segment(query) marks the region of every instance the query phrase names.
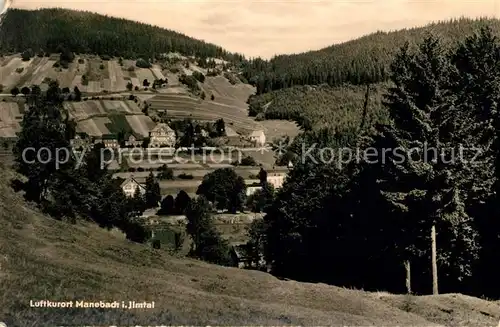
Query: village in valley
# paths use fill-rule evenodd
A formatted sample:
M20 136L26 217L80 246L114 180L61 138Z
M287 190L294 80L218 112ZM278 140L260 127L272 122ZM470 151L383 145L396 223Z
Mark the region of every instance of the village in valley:
M279 138L287 135L292 137L299 132L295 123L269 120L259 121L248 115L248 97L255 92L253 87L240 81L230 65L219 59L210 59L201 64L193 57L186 57L176 54L165 54L164 58L152 64L141 59L137 61L87 55L72 58L69 63L65 57L73 54L62 53L42 56L26 53L2 57L0 71L1 96L0 107L0 159L9 162L24 113L29 109L26 100L32 87L38 85L42 91L56 81L65 96L64 107L68 116L76 125L76 132L71 141L72 151L85 151L99 144L114 158L106 162L106 166L121 183L122 190L130 199L138 193L144 196L148 177L153 176L160 187L161 199L156 207L147 208L141 215L144 223L152 227L152 242L175 243L173 235L180 232L185 219L181 212L165 212L166 203L184 196L195 197L199 186L206 175L219 169L230 168L245 180L247 199L262 188L262 173L265 172L267 182L276 190L282 186L291 164L276 165L279 154L273 152L271 145ZM247 239L247 228L251 221L263 217L262 208L253 208L248 204L243 212L231 213L218 210L215 214L216 226L234 247L234 253L243 258L241 250Z

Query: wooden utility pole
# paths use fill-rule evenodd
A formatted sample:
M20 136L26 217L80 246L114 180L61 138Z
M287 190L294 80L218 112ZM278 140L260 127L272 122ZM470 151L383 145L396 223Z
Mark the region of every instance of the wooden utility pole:
M431 247L432 253L432 267L433 287L433 294L436 295L438 294L438 279L437 268L436 239L436 230L435 225L433 225L431 231L431 237L432 249Z
M411 275L410 262L409 260L405 260L404 263L404 265L406 273L406 286L407 294L411 294L412 293L411 288Z

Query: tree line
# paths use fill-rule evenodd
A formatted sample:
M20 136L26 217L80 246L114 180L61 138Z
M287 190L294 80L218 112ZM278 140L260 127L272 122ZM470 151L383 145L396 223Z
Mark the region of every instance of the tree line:
M55 53L59 47L63 46L73 52L105 55L135 59L140 57L145 58L155 58L164 53L173 52L205 58L215 57L225 59L229 61L239 61L243 59L242 55L229 53L220 47L173 31L138 22L91 13L57 8L43 9L31 11L12 8L8 10L2 18L2 28L0 32L0 52L5 53L23 52L29 49L34 52Z
M295 154L294 166L262 220L254 222L250 234L254 253L262 253L276 275L301 280L374 290L428 294L432 292L457 292L498 298L500 288L498 258L500 247L500 42L490 28L484 28L451 48L438 36L428 35L416 47L408 43L401 47L390 66L391 85L382 99L390 118L388 122L375 124L372 131L365 125L338 130L327 128L303 132L300 142L317 147L306 158L298 156L301 150L290 148ZM324 163L320 149L325 147L343 151L334 153L335 161ZM371 157L341 157L347 148L356 153L371 153Z
M429 31L441 35L445 46L449 46L456 40L462 40L467 36L473 34L479 26L489 25L497 34L500 30L500 24L498 20L492 19L475 19L461 18L443 22L439 22L420 28L405 29L393 32L378 32L350 41L340 44L331 46L320 50L291 55L279 55L268 61L257 58L242 62L242 74L252 85L256 86L258 94L300 85L312 85L327 84L331 86L337 86L347 83L355 85L382 82L389 79L390 65L392 59L398 48L408 41L414 44L419 43L422 39L422 35Z
M149 239L150 231L137 218L145 208L138 208L137 203L126 197L121 188L122 180L112 178L112 174L106 168L101 166L101 151L104 145L99 143L84 153L80 164L77 156L71 151L70 141L74 136L76 127L63 106L64 96L56 80L52 81L47 91L43 92L35 85L26 96L26 102L29 108L24 114L18 139L13 149L16 171L26 177L26 181L17 181L14 185L17 190L23 190L27 200L36 203L42 211L56 218L75 222L79 220L90 220L105 228L118 228L124 232L129 240L142 243ZM35 151L28 151L31 147Z

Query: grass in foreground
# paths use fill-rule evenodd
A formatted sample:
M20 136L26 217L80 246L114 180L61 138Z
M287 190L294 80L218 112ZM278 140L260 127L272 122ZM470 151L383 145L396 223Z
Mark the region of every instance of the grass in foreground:
M20 196L13 193L8 184L14 174L0 166L0 254L0 320L11 326L52 326L66 324L124 324L205 325L210 324L235 325L386 325L457 326L461 325L478 326L496 325L500 317L500 304L456 294L420 297L398 296L351 290L331 286L279 280L265 273L216 266L169 255L166 251L156 250L126 241L123 236L86 224L71 225L48 218L25 203ZM50 309L30 308L29 300L45 300L56 301L80 300L91 301L155 301L155 309L142 309L123 311L116 309Z

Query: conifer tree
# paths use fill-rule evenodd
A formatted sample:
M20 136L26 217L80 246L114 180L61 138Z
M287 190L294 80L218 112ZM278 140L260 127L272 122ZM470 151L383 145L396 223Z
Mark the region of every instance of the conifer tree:
M391 78L395 85L388 93L386 104L394 124L382 126L378 130L384 135L376 141L380 150L384 148L399 149L408 154L414 149L413 153L397 160L393 152L388 156L380 158L385 164L380 188L387 201L400 211L407 223L396 245L401 248L400 252L409 273L410 258L419 256L431 249L430 243L423 248L415 248L416 242L412 244L404 240L416 237L426 239L436 227L440 238L438 253L439 265L445 267L447 273L454 269L455 277L459 279L469 275L472 262L477 256L477 235L471 227L471 219L464 210L464 197L461 191L460 166L450 149L457 147L443 137L444 120L443 110L447 108L447 92L449 63L439 42L435 37L429 36L420 44L416 53L411 53L407 43L393 61ZM434 277L433 290L437 293L437 279ZM448 253L449 249L454 249L454 253ZM433 275L437 277L437 272L433 270Z
M153 173L151 172L147 178L146 180L145 189L145 195L144 193L145 203L147 208L156 208L161 199L161 192L159 184L155 177Z

